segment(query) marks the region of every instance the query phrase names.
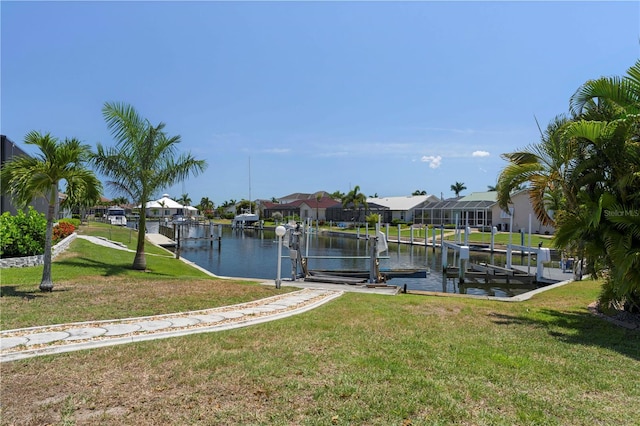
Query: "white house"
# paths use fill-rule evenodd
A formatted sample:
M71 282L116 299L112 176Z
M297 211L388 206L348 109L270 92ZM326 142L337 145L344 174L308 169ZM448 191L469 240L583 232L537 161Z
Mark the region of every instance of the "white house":
M537 218L533 210L529 195L529 191L525 189L511 195L512 202L508 212L502 210L497 203L497 192L493 191L487 192L475 192L463 197L444 200L438 200L427 203L416 211L415 222L437 226L443 225L454 224L457 218L459 224L463 226L467 225L472 227L495 226L500 231L508 231L511 224L514 231L522 229L529 230L529 215L531 215L531 232L543 234L554 232L554 228L549 226L543 226ZM513 219L509 216L513 213Z
M145 204L145 212L147 217L156 218L169 218L175 215L185 215L186 207L171 199L168 194L163 194L162 198L154 201L150 201Z

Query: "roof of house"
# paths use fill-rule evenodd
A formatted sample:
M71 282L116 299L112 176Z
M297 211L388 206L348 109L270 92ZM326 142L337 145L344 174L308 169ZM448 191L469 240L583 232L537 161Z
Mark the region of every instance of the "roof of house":
M305 202L305 200L297 200L290 203L281 203L267 202L263 203L264 209L273 209L277 210L290 209L295 209L299 208L301 204Z
M183 209L184 206L171 199L168 194L163 194L162 198L155 201L150 201L145 204L145 208L166 208L173 209L171 208L179 209Z
M432 202L426 203L425 208L430 209L448 209L463 210L486 209L490 208L497 203L497 191L488 191L486 192L475 192L465 196Z
M391 209L389 210L403 211L407 211L417 207L426 202L437 199L437 197L430 195L412 195L410 196L389 197L377 198L367 198L367 203L372 203Z
M314 199L320 194L324 197L330 197L329 193L325 191L318 191L314 193L294 193L281 197L278 198L281 199L286 199L301 200Z
M329 197L324 197L319 200L314 199L316 198L304 199L299 199L289 203L279 203L267 202L263 203L264 208L267 209L281 210L286 209L295 209L299 208L302 204L306 204L308 206L312 208L329 208L341 204L340 202L333 199Z
M485 192L474 192L468 195L462 197L458 200L459 202L472 201L497 201L497 191L487 191Z
M341 205L341 202L333 199L329 197L324 197L319 200L314 199L300 200L305 204L310 207L315 208L329 208L337 205Z

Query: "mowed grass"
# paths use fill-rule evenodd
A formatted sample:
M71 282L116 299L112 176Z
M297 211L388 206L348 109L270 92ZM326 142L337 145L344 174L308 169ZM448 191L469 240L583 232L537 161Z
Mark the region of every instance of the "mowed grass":
M508 303L458 297L390 296L350 293L305 314L245 328L68 353L0 364L1 424L208 425L537 425L636 425L640 416L640 332L622 329L588 313L587 305L598 297L599 282L581 281L543 293L524 303ZM158 285L163 281L174 283L181 280L168 274L151 279ZM172 304L180 292L168 292L162 304ZM98 291L86 293L87 303L102 297ZM116 295L102 299L102 305L120 303ZM28 301L23 310L41 309ZM235 287L266 288L234 283ZM97 269L102 273L109 269L102 265ZM119 289L133 291L133 286ZM189 293L190 287L179 288Z
M136 271L131 269L135 253L105 247L77 238L68 251L57 257L52 266L54 289L52 293L41 293L38 288L42 273L42 267L4 269L0 271L0 329L4 330L34 326L93 320L125 318L203 309L239 303L291 291L289 287L277 290L254 283L217 279L175 258L172 254L149 243L145 244L147 271ZM88 228L81 226L80 234L102 235L108 225L94 224ZM127 238L127 230L115 227L111 234L114 242Z

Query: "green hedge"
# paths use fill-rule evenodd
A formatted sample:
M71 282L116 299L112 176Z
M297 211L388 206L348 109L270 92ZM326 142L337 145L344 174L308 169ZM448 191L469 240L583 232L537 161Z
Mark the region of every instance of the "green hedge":
M28 212L20 211L14 216L7 212L3 213L0 217L0 257L17 257L38 255L44 253L44 245L46 234L46 217L29 206Z

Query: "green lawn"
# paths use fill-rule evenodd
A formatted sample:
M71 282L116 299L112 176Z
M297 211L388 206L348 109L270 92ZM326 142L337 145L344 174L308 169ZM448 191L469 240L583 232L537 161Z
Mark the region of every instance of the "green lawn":
M43 267L1 269L0 304L0 330L68 322L122 318L202 309L248 301L292 290L285 288L277 291L252 283L215 279L177 259L168 251L146 243L147 271L136 271L131 269L135 253L108 248L77 238L68 250L57 258L52 265L54 291L50 294L40 292L38 288ZM78 233L109 237L109 225L93 223L89 226L81 226ZM113 226L110 233L111 240L127 243L129 230ZM135 246L135 232L133 242L126 245Z
M545 292L524 303L508 303L459 297L391 296L350 293L305 314L246 328L48 356L1 364L1 424L147 424L340 425L636 425L640 416L640 332L621 328L588 313L587 305L597 298L600 283L587 280ZM149 286L135 296L142 304L173 309L185 303L181 298L208 299L213 307L224 302L224 298L256 296L255 290L272 294L275 289L241 283L223 287L195 272L172 270L151 263L149 276L127 271L123 257L114 262L103 253L88 255L83 244L81 254L53 267L92 271L67 279L57 274L57 285L70 288L29 299L27 294L4 294L5 278L3 273L2 320L16 312L33 315L51 303L48 315L72 316L69 312L91 304L90 312L118 311L123 303L127 312L137 310L128 294L149 282L160 289L156 292ZM82 291L83 298L63 301L55 298ZM37 281L23 286L37 287Z

